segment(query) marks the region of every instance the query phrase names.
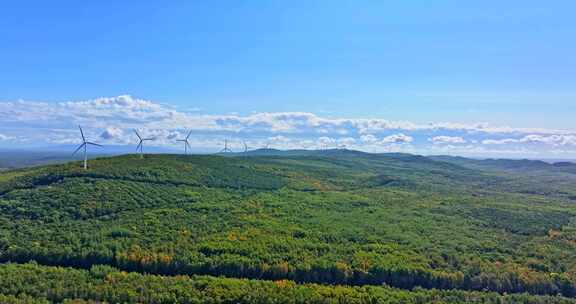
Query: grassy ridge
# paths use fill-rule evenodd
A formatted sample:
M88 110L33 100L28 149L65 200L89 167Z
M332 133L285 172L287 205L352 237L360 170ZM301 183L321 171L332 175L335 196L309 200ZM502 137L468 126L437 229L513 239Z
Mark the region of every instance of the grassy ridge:
M423 287L428 288L480 290L575 296L576 278L576 207L567 196L575 190L567 184L546 186L536 177L529 180L509 172L501 173L409 155L372 155L338 151L311 155L233 157L149 155L144 161L130 155L91 161L92 168L86 173L75 163L0 174L0 260L26 262L34 259L44 264L89 268L97 264L109 264L124 270L162 274L203 274L329 284L376 285L384 283L401 288ZM532 184L547 191L531 193L524 190Z

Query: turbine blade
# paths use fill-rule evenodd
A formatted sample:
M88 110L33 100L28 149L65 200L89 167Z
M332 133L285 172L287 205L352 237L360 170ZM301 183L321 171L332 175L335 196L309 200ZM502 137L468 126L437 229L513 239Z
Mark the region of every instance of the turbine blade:
M86 142L85 137L83 133L83 131L80 125L77 127L79 127L83 141L84 142Z
M150 138L146 138L142 139L144 141L148 141L157 139L154 137Z
M85 144L86 146L86 143L82 143L73 153L72 156L74 156L80 149L84 147Z
M186 140L188 140L192 132L192 131L191 129L186 137Z
M91 142L86 142L86 144L92 145L96 146L103 147L102 145Z
M142 141L140 141L136 148L136 151L138 151L142 145Z
M137 136L141 141L142 139L141 137L135 128L134 131Z
M179 140L175 140L181 142L186 142L186 140L178 139Z
M189 143L188 142L187 140L185 143L188 148L191 149L191 147Z

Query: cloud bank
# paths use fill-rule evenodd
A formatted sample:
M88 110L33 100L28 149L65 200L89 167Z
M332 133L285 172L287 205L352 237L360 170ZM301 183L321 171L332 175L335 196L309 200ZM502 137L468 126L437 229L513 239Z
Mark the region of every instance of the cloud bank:
M177 139L186 137L188 130L192 132L190 140L192 147L206 151L216 150L226 138L237 145L239 150L244 140L251 148L269 146L282 149L299 148L309 149L324 148L347 148L375 152L386 152L390 151L433 154L542 156L561 157L576 156L576 132L571 130L558 130L542 128L517 128L506 126L496 126L480 123L468 124L445 122L420 123L382 119L350 118L328 118L305 112L264 112L245 115L219 115L180 110L171 106L133 97L128 94L115 97L104 97L91 100L54 103L31 101L0 102L0 143L5 145L23 143L67 144L80 142L77 125L82 125L89 139L105 144L123 145L136 143L136 137L131 129L138 129L143 136L156 138L152 145L178 147Z

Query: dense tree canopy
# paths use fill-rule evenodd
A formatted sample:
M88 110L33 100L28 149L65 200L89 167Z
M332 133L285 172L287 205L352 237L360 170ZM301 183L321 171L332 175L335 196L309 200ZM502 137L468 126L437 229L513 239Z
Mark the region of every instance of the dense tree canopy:
M88 270L43 266L34 263L22 265L10 264L0 265L0 303L47 303L51 302L76 303L149 303L153 304L170 303L235 303L239 304L270 303L337 303L341 304L382 303L398 304L403 303L447 303L488 303L563 304L576 303L575 299L546 296L534 296L526 294L501 295L489 292L477 292L430 290L419 288L409 291L382 286L371 286L355 287L309 284L297 284L292 281L284 280L275 281L220 278L208 276L171 276L145 275L132 272L123 272L108 266L96 265Z
M458 159L435 159L401 154L383 155L366 154L349 151L327 151L322 153L248 157L148 155L143 160L132 155L94 160L89 171L83 171L77 163L31 168L0 173L0 261L71 267L80 270L6 264L5 271L35 270L21 274L23 282L39 273L59 271L90 278L99 268L140 278L150 284L156 280L178 280L179 275L208 275L269 281L230 280L201 277L213 284L273 284L267 281L284 282L298 290L321 290L357 293L360 298L381 290L373 286L385 284L399 289L381 289L386 293L411 297L437 295L449 304L450 292L437 290L460 290L576 297L576 174L570 168L519 163L480 162ZM20 294L48 300L57 299L43 294L3 290L6 301L27 301ZM480 293L454 292L456 298ZM98 301L95 295L79 297ZM76 297L64 296L57 301Z

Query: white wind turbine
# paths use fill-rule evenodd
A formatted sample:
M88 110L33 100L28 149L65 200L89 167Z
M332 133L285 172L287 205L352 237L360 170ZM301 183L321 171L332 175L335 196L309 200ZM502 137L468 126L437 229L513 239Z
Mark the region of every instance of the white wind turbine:
M185 139L180 139L176 141L182 142L184 143L185 151L185 155L189 154L187 153L189 147L191 149L190 145L188 140L192 132L192 130L191 129Z
M134 132L137 136L139 140L139 142L136 148L137 153L139 150L140 152L140 157L143 158L143 145L144 141L149 141L155 139L153 138L142 138L136 129L134 129Z
M233 151L229 148L228 144L228 140L226 138L224 142L224 148L218 153L232 153Z
M72 155L74 156L79 150L83 148L84 158L84 165L83 163L84 170L87 170L87 147L88 145L92 145L101 147L103 146L92 142L90 142L86 141L85 137L82 129L80 125L79 127L82 138L82 142L80 146L76 149Z

